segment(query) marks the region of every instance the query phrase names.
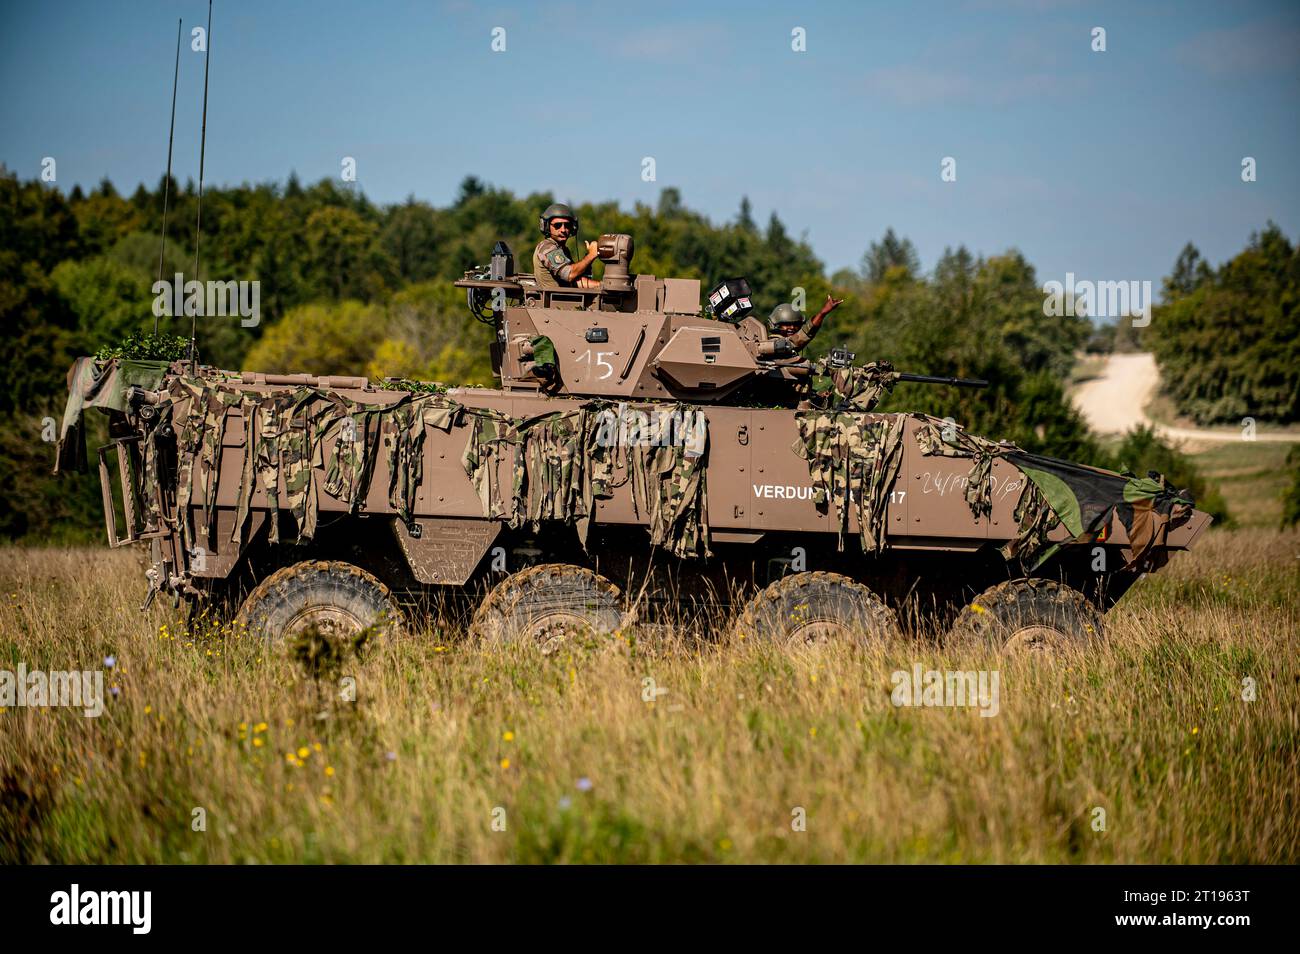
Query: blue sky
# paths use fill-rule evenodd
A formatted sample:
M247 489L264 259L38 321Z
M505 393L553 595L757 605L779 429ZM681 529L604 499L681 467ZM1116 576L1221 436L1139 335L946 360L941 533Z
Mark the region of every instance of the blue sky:
M209 183L338 177L344 155L356 158L359 184L376 202L418 198L445 205L467 173L522 194L549 189L571 200L655 201L662 186L678 186L686 203L717 221L732 219L744 194L762 223L774 208L794 234L804 234L831 270L854 263L888 225L915 241L927 270L947 244L989 254L1018 246L1038 269L1039 279L1160 280L1189 239L1215 264L1234 254L1271 217L1295 240L1300 230L1300 5L1292 3L1073 3L1050 0L972 0L944 3L498 3L216 0L206 162ZM6 3L0 15L0 161L26 179L37 176L44 155L58 159L58 186L92 185L106 175L124 192L157 180L165 164L176 19L189 31L207 17L203 0ZM179 179L197 175L202 59L183 50L174 167ZM1241 182L1242 157L1257 159L1258 182ZM956 158L957 181L940 181L941 159ZM1091 30L1105 27L1107 52L1093 52ZM505 28L506 52L491 51L494 27ZM642 181L642 159L654 157L657 181ZM794 28L806 31L806 53L790 49Z

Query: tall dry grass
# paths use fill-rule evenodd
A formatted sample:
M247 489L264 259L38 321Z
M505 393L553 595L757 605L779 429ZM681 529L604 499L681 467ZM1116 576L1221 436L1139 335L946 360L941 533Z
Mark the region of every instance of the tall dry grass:
M659 638L570 647L554 656L475 646L435 624L417 638L383 645L315 681L297 661L244 636L190 636L172 609L136 610L144 586L134 555L96 550L0 550L0 668L96 669L115 656L107 683L118 690L99 719L70 710L13 708L0 714L0 862L1296 862L1299 855L1297 726L1300 536L1254 530L1217 533L1138 586L1110 615L1107 647L1052 664L999 657L978 647L893 643L868 649L841 647L792 655L754 644L707 647ZM1000 670L1000 712L892 706L890 675L917 662L934 669ZM338 675L355 679L356 703L338 699ZM1243 700L1245 678L1256 680L1256 699Z

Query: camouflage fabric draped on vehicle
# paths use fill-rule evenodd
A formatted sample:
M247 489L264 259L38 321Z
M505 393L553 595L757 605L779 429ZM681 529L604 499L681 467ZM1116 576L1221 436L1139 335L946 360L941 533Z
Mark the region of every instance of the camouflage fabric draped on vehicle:
M1109 539L1112 520L1125 529L1131 554L1125 568L1134 567L1155 551L1165 554L1164 546L1171 524L1180 522L1195 506L1189 495L1171 488L1163 476L1155 473L1143 478L1127 475L1115 475L1099 470L1020 451L1008 457L1030 480L1054 515L1071 535L1071 541L1081 543L1104 542ZM1064 541L1036 553L1038 563L1046 561Z
M472 418L471 435L462 461L484 508L484 516L505 520L512 528L530 522L535 528L544 520L574 521L584 545L595 499L611 496L614 470L624 467L631 482L634 507L649 518L652 543L666 548L678 556L708 556L707 494L700 463L708 443L704 411L682 405L651 409L654 419L637 416L629 429L627 406L595 401L567 411L517 421L500 412L479 410L465 412ZM497 484L502 467L511 475L511 493L501 494ZM659 445L653 435L675 434L686 438Z
M516 424L509 416L501 412L487 409L476 409L469 412L470 436L462 461L466 473L470 476L485 516L494 519L505 519L514 526L523 476L522 463L518 455L519 438ZM498 486L499 462L506 458L511 464L513 490L509 496L500 493ZM502 502L508 502L509 510L503 507Z
M134 385L150 391L160 387L170 363L165 361L118 359L108 362L101 362L91 357L77 358L69 372L69 395L60 429L54 474L87 469L83 423L84 410L90 407L121 411L126 410L126 391Z
M444 431L450 431L458 413L463 410L460 405L442 395L430 394L393 406L388 413L391 426L384 429L384 441L389 467L389 501L405 524L410 525L417 492L423 477L422 453L427 427L434 427Z
M537 527L542 520L568 520L587 515L588 498L584 494L585 462L583 457L586 410L578 409L566 412L546 415L523 422L519 429L523 437L524 477L526 483L521 518Z
M649 516L652 542L680 556L708 555L707 493L700 465L708 443L704 411L684 405L653 409L653 426L623 446L601 447L599 423L603 412L616 413L614 404L598 402L529 419L514 419L496 410L466 408L444 394L411 392L392 404L364 405L311 386L267 393L187 378L176 378L155 409L152 426L143 443L143 506L149 529L157 529L165 519L158 507L158 438L177 422L177 513L188 514L192 500L201 500L199 528L182 519L179 529L188 550L212 540L216 483L230 410L237 407L247 427L232 541L242 543L256 487L265 494L271 543L280 542L280 510L291 512L301 541L315 536L319 503L315 471L324 471L323 491L347 503L351 513L363 509L381 446L387 463L389 504L409 527L423 475L423 447L427 427L448 431L463 421L470 432L462 461L483 507L483 515L515 526L552 521L574 522L585 544L594 499L611 495L614 467L626 467L638 512ZM649 433L676 434L684 438L663 446L646 439ZM495 485L503 472L511 484L505 494Z
M813 411L795 414L800 436L793 446L794 452L809 462L815 502L823 510L833 500L838 517L838 548L843 551L843 536L848 529L850 509L855 505L861 543L864 553L881 553L886 543L885 521L890 492L901 467L906 415L883 415L871 421L865 413Z
M970 434L953 422L917 414L918 425L916 436L918 444L923 454L950 457L971 457L973 462L967 477L964 496L973 514L978 520L992 513L992 487L991 472L993 460L1019 450L1014 444L1007 442L996 442Z
M899 377L891 363L883 361L855 367L833 367L823 358L814 366L814 373L829 377L829 388L818 392L814 398L814 403L818 408L835 411L843 410L872 411L885 395L891 392Z
M1192 511L1193 501L1169 488L1164 478L1156 473L1147 478L1111 474L1097 469L1027 453L1009 442L993 442L969 434L956 424L932 418L921 418L916 441L925 455L974 458L965 486L965 497L975 517L987 517L992 509L992 461L999 456L1016 466L1027 479L1015 512L1019 528L1017 537L1002 548L1005 555L1035 567L1048 560L1066 541L1050 544L1047 536L1062 523L1075 543L1103 542L1111 519L1116 517L1126 530L1132 555L1127 565L1133 567L1164 542L1170 525Z
M627 447L627 465L631 475L634 507L649 518L652 543L664 547L678 557L710 556L705 472L708 446L706 417L702 409L683 404L651 408L650 434L640 436Z
M166 520L159 507L159 443L174 426L177 440L176 511L187 515L197 490L200 500L201 534L183 518L178 528L187 549L213 544L212 502L216 500L223 445L232 407L239 409L246 430L232 542L241 543L256 487L260 486L267 499L270 542L280 542L278 515L282 507L292 513L300 540L310 540L316 532L318 501L314 471L323 470L325 492L347 502L352 513L363 506L381 442L389 465L389 503L409 525L415 493L421 483L421 452L426 426L449 430L463 407L441 394L409 394L392 404L359 405L333 392L305 386L267 393L243 388L232 382L212 383L203 379L174 378L153 410L140 452L143 462L142 492L146 531L158 530ZM333 438L332 452L326 461L325 446Z
M1048 538L1061 522L1035 482L1027 479L1023 488L1013 515L1018 528L1016 537L1006 542L1000 550L1007 559L1018 559L1023 566L1037 566L1046 560L1055 549Z

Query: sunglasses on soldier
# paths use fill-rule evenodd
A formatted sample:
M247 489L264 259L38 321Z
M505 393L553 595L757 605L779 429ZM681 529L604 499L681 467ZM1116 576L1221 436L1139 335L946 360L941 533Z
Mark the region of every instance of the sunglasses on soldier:
M572 230L573 226L571 222L566 220L554 220L550 223L550 227L553 229L562 227L569 230Z

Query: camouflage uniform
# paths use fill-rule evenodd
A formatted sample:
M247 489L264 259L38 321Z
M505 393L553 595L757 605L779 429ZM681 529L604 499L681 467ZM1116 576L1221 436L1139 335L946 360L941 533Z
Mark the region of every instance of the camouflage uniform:
M767 339L767 347L775 358L793 357L804 349L818 333L819 329L813 326L810 321L805 321L798 331L788 337L777 334L770 334Z
M533 272L538 285L545 288L575 287L576 283L572 276L573 260L566 245L548 237L536 245L533 258Z
M800 352L811 342L820 329L812 325L810 321L805 321L798 331L784 339L793 351ZM780 339L785 336L772 336Z
M770 352L771 356L779 358L791 357L801 352L809 344L819 331L819 326L813 324L812 320L804 318L803 313L788 303L782 303L773 310L768 320L768 324L773 333L768 337L765 350ZM794 324L800 323L799 330L789 336L774 333L778 327Z

